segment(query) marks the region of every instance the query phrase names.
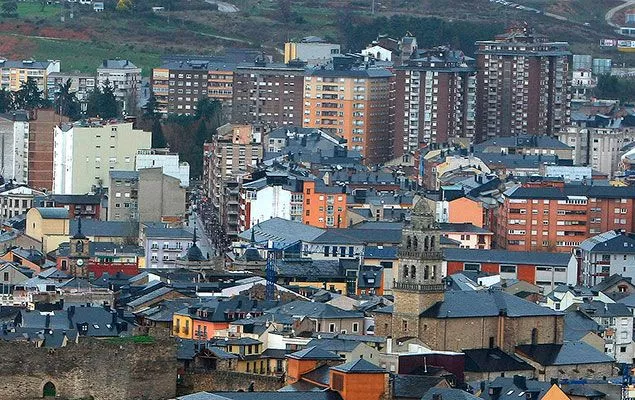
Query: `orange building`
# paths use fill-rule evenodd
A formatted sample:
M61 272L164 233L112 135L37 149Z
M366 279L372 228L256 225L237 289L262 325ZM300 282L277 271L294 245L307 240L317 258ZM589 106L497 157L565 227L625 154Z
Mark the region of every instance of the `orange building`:
M526 184L511 189L504 193L504 200L496 215L495 233L494 240L497 247L518 251L537 251L570 252L584 240L594 235L611 230L633 231L635 227L635 187L621 187L586 185L570 185L559 182L539 182Z
M346 221L347 199L344 187L338 186L316 186L315 181L304 181L303 188L304 201L302 221L306 224L321 228L333 227L340 228L346 227Z
M482 228L487 225L486 216L482 203L466 197L461 197L448 202L448 222L453 223L464 223L468 222L480 228Z
M298 177L291 173L276 171L266 171L265 176L250 182L243 184L240 190L239 207L240 231L247 230L257 223L277 217L300 222L320 228L344 228L347 224L347 195L343 186L328 186L319 181L315 181L302 176Z
M344 400L378 400L386 394L388 389L387 371L361 358L341 365L342 358L332 352L314 346L288 355L287 367L287 384L292 384L301 381L306 384L338 392ZM329 376L329 381L314 379L327 372Z
M382 68L369 68L365 66L353 65L354 61L351 57L334 57L332 69L317 69L310 71L305 78L303 127L317 128L331 132L346 139L350 150L358 150L369 164L375 164L392 159L392 147L394 128L394 75L389 70Z

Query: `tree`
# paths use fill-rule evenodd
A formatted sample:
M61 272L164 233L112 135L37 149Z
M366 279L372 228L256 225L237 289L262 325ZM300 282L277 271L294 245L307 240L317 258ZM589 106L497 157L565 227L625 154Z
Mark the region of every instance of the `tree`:
M291 0L278 0L278 14L280 21L287 23L288 21L289 23L293 16L293 13L291 7Z
M33 78L29 77L26 82L22 82L20 89L15 94L14 99L16 108L19 108L27 110L33 110L38 108L47 106L49 102L43 96L43 92L38 87L36 80Z
M75 93L71 91L72 82L70 77L66 82L58 85L58 90L55 95L54 106L58 113L68 117L72 120L78 120L81 115L80 105Z
M160 119L157 119L153 121L151 132L152 132L152 148L163 148L167 147L167 143L163 131Z
M114 118L119 115L118 110L118 104L114 94L114 90L112 86L108 80L106 80L103 86L100 102L101 112L101 116L106 119L110 118Z
M635 100L635 80L627 78L620 78L616 76L604 75L600 75L598 79L598 84L594 91L594 96L604 99L617 99L624 103Z
M117 11L130 11L133 7L133 5L132 0L118 0L116 8Z
M6 17L16 17L17 15L17 2L14 0L4 0L1 7L2 11L2 15Z
M13 94L9 91L4 88L0 89L0 113L4 113L10 110L14 109L13 98Z
M86 114L90 117L99 117L105 119L115 118L119 115L118 110L118 104L114 95L113 89L108 80L104 83L103 88L97 87L95 89L88 97Z

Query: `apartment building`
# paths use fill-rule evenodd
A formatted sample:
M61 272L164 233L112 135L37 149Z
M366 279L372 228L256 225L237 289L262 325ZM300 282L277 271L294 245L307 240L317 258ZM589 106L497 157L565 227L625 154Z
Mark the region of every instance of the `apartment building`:
M17 186L0 192L0 218L2 221L6 221L18 215L26 213L33 205L33 201L34 197L44 195L44 193L25 186Z
M215 99L221 101L225 112L231 112L233 87L233 76L236 64L225 62L214 57L198 57L192 60L168 60L161 67L153 69L152 76L152 90L158 104L159 112L165 115L170 114L190 115L196 113L196 108L198 101L204 98Z
M50 193L43 196L34 197L33 207L50 208L63 208L68 210L68 214L71 219L81 218L85 220L106 220L106 216L107 212L106 207L108 206L103 195L92 195L80 194L76 195L58 194L52 194Z
M477 79L476 140L480 141L496 136L510 136L524 133L541 135L545 134L552 135L568 124L570 119L569 68L570 54L568 42L549 42L545 36L534 34L527 26L512 29L490 41L477 41Z
M288 125L300 126L302 122L303 87L304 83L305 66L303 62L293 61L287 64L270 63L260 58L253 63L243 63L238 65L233 77L232 112L232 122L242 124L252 124L257 131L264 132L279 126Z
M392 108L394 92L394 76L388 69L358 65L353 57L335 57L331 68L318 68L308 71L304 80L303 127L320 129L342 137L346 140L350 149L359 151L368 164L374 164L386 161L392 158L394 123L394 109Z
M238 196L236 184L242 181L244 177L250 174L263 157L263 150L260 132L254 131L252 126L248 124L226 124L218 128L217 133L210 143L206 143L204 149L204 181L205 191L211 200L212 210L224 228L226 233L233 237L238 234Z
M340 55L340 44L330 43L326 42L324 39L314 36L309 36L297 41L285 42L284 53L284 62L287 63L293 60L300 60L307 63L308 66L315 66L328 63L335 56Z
M27 113L23 111L16 111L6 114L0 114L0 173L5 181L13 180L17 183L27 183L28 179L29 133L29 118Z
M28 163L28 185L39 190L45 190L49 191L53 189L54 132L56 125L68 122L68 118L58 115L52 110L38 110L37 114L35 119L29 121Z
M115 221L130 221L151 222L156 221L179 222L184 218L186 210L186 189L181 186L179 179L165 174L158 168L146 168L135 171L110 171L110 179L108 189L109 215L108 220Z
M121 109L129 113L135 112L136 103L136 99L141 83L141 68L136 67L130 60L120 60L103 60L102 64L97 69L97 82L100 87L104 87L107 81L108 81L114 90L114 94L117 100L121 105Z
M146 268L174 268L178 259L182 258L187 254L187 250L192 246L192 233L184 229L178 228L168 228L161 224L141 224L140 231L140 241L145 250Z
M581 278L581 282L589 286L593 286L601 282L608 277L613 275L618 274L625 278L631 279L635 278L635 271L633 267L635 264L635 237L633 233L629 233L611 230L591 237L582 242L576 252L580 260Z
M78 73L67 73L56 72L48 74L47 85L48 97L50 101L54 101L56 96L59 91L59 86L64 85L70 80L71 83L70 92L74 93L80 105L82 111L86 111L89 94L95 90L96 84L96 79L95 75Z
M138 150L135 159L135 168L137 171L148 168L161 168L163 173L164 174L179 179L180 183L182 187L189 187L190 177L190 168L189 163L180 161L178 153L170 152L170 148L163 148L161 149L144 149Z
M47 83L48 75L55 72L60 72L60 61L52 60L45 61L25 60L14 60L0 59L0 87L13 92L18 91L23 83L30 78L36 81L39 90L46 95L47 91Z
M347 195L343 186L327 186L314 178L296 175L283 171L267 171L264 177L255 180L244 184L240 189L240 232L244 231L257 224L273 218L282 218L288 220L297 221L320 228L345 228L347 223L346 208Z
M91 192L108 184L110 170L134 171L135 167L135 156L140 149L147 149L151 147L151 133L132 128L133 123L111 123L96 122L71 124L55 127L54 134L53 189L56 194L79 194Z
M599 128L566 126L558 134L559 140L573 148L573 158L574 164L589 166L596 170L608 175L610 177L614 177L619 168L620 158L622 154L622 148L635 140L635 129L629 128Z
M635 226L635 190L630 187L616 187L605 185L586 185L544 181L546 182L529 183L511 188L504 193L501 207L497 210L494 241L497 247L518 251L537 251L570 252L586 239L594 235L611 230L622 230L631 233Z
M419 51L395 70L395 131L394 156L399 156L416 151L422 143L445 143L459 137L473 138L475 132L476 68L472 65L474 60L466 56L460 51L452 50L446 47L439 47L434 49Z

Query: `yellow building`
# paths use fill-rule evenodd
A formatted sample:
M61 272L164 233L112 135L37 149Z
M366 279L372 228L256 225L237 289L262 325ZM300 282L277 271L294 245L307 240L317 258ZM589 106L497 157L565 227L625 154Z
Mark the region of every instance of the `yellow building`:
M69 212L64 208L32 208L27 212L26 219L26 223L25 234L29 237L41 243L44 254L56 249L63 241L68 241L69 219Z
M193 322L191 316L186 313L188 312L176 312L173 314L172 331L172 335L184 339L193 339Z
M23 83L29 78L35 79L39 89L47 96L47 81L49 73L60 72L60 61L41 61L25 60L21 61L0 59L0 65L1 87L11 91L18 91Z

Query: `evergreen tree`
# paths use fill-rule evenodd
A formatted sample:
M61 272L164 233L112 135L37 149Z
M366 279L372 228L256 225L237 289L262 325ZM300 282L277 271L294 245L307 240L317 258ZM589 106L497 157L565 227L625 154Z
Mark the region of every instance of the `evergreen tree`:
M167 143L163 132L161 123L160 119L154 119L152 126L152 148L163 148L167 147Z
M58 90L55 96L54 104L56 111L62 115L69 117L72 120L78 120L81 116L81 108L75 92L71 92L72 83L70 78L66 82L58 85Z
M14 108L13 103L13 97L12 93L4 88L3 88L1 89L0 90L0 113L4 113Z
M112 86L108 80L106 80L100 98L101 117L106 119L119 117L118 107L118 103L114 95L114 90Z
M101 90L98 85L88 96L87 103L87 108L86 115L89 117L95 117L100 115L100 102L102 94Z
M20 89L15 93L14 100L16 108L19 108L27 110L33 110L38 108L47 106L49 102L43 96L43 92L38 87L36 80L30 77L26 81L22 83Z

